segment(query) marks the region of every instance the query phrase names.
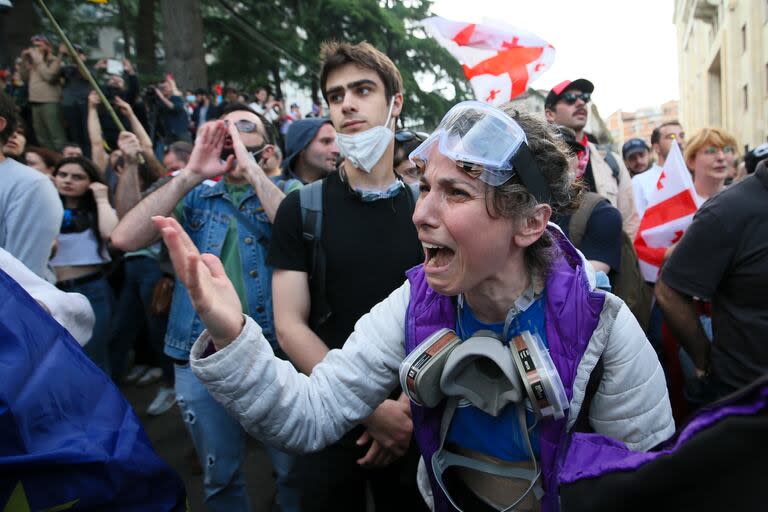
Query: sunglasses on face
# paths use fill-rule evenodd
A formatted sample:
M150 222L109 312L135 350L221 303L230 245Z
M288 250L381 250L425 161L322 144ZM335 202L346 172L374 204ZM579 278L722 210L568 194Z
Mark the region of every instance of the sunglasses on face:
M234 122L235 126L240 133L253 133L257 132L258 128L257 124L251 121L246 120L242 119L244 120L239 120Z
M591 93L586 92L576 93L570 92L566 92L561 96L561 100L565 102L566 104L571 105L575 104L578 99L581 99L584 103L588 103L591 98Z

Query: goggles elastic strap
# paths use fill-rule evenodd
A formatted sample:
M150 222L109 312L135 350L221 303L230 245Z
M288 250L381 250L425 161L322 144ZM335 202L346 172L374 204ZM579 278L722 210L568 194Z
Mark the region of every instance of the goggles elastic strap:
M551 201L551 194L550 189L543 175L539 169L527 144L523 143L514 155L511 160L513 168L523 184L539 203L545 203L549 204Z

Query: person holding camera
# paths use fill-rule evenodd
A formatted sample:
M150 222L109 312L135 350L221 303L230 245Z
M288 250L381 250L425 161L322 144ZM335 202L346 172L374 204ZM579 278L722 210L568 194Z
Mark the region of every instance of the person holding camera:
M36 35L31 38L32 46L22 51L21 55L22 59L20 69L21 77L28 85L28 98L31 109L33 126L38 140L39 145L60 151L66 139L62 118L60 103L62 93L60 81L61 61L61 55L54 55L52 45L45 35Z
M132 63L126 59L118 61L102 59L94 66L98 70L102 70L107 73L106 85L101 86L105 96L111 104L116 107L115 101L118 97L128 104L135 110L137 101L139 97L139 82ZM98 115L103 134L103 138L110 148L116 148L120 131L109 113L103 106L98 106ZM120 109L114 108L124 127L128 125L131 120L124 116ZM117 65L113 67L110 62Z
M174 142L181 140L191 142L191 137L188 129L190 120L184 104L184 100L181 93L178 89L174 80L169 76L165 81L158 83L154 90L156 96L158 100L158 120L163 130L165 144L169 145Z

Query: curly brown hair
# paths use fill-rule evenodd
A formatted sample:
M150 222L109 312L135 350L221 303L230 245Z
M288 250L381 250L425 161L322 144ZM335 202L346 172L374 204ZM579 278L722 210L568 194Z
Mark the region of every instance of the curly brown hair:
M549 203L553 218L573 211L578 208L582 187L576 183L574 174L569 167L570 148L557 134L552 126L539 116L517 110L512 103L505 103L498 108L517 122L526 134L527 144L539 170L544 177L550 189L551 199ZM535 209L539 204L535 198L515 175L505 183L495 187L487 186L486 205L490 214L512 219L526 219L534 215ZM553 242L546 231L541 238L525 250L525 262L529 271L536 275L545 275L554 255L552 248Z

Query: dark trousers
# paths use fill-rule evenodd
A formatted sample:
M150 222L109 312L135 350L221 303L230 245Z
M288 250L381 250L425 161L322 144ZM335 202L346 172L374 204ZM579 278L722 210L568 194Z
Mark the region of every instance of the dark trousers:
M163 275L156 260L145 256L127 257L124 263L124 280L118 300L118 308L113 324L111 359L114 379L119 382L123 376L129 352L137 340L137 336L143 324L156 359L156 364L162 368L164 377L167 383L173 383L173 370L171 360L163 353L164 341L168 318L167 315L158 316L152 313L150 309L154 286Z
M91 148L87 130L87 104L74 104L62 106L62 111L65 123L67 138L69 142L77 143L83 151L85 156L91 158Z
M68 292L80 293L88 299L93 309L95 317L95 322L91 338L84 347L84 351L95 364L107 375L111 375L110 354L110 324L112 317L114 302L113 292L107 280L108 279L99 273L100 277L87 282L73 285L59 284L59 288Z
M418 452L414 442L406 455L384 468L367 469L358 465L356 461L364 456L369 446L359 447L355 445L356 439L363 433L363 429L358 427L340 441L318 452L297 457L296 468L300 487L302 512L348 511L361 512L366 511L366 486L370 485L376 512L409 512L428 511L427 507L417 488L416 481L416 470L418 462Z

